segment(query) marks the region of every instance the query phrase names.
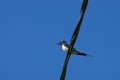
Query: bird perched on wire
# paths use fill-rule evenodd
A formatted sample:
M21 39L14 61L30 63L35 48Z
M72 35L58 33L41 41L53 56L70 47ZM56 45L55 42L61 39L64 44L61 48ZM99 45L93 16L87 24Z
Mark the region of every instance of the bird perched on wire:
M61 41L63 42L56 43L62 47L63 51L67 53L68 52L69 44L65 41ZM93 57L94 56L81 52L77 51L74 47L72 50L72 54L74 54L84 56L89 56Z

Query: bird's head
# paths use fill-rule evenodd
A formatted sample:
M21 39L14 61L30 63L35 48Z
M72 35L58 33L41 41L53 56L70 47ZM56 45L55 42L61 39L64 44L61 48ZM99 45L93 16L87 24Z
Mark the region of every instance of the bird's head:
M61 45L66 43L66 41L60 41L59 43L55 43L57 44L61 46L63 46Z

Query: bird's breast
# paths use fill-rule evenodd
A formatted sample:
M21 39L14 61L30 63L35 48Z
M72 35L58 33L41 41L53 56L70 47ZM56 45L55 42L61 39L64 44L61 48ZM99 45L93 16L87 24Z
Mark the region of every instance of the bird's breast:
M63 51L68 52L68 48L66 46L62 45L62 47Z

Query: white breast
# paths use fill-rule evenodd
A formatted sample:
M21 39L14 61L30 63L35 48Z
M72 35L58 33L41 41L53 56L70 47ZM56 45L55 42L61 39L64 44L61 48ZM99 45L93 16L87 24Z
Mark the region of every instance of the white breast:
M68 52L68 48L66 46L62 45L62 47L63 51Z

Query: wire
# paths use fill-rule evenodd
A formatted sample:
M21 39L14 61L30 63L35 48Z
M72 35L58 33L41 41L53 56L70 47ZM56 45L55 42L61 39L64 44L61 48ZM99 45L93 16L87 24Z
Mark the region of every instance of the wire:
M82 6L80 12L80 17L76 27L72 36L69 49L68 48L68 52L65 59L62 72L60 78L60 80L65 80L66 73L67 67L71 54L72 49L75 43L78 36L78 35L81 25L85 11L87 7L88 1L89 0L84 0L82 4Z

